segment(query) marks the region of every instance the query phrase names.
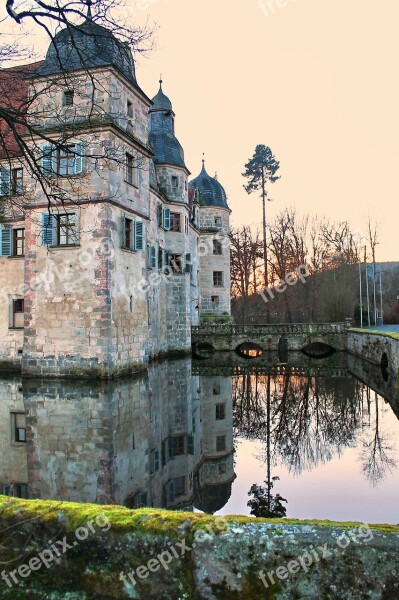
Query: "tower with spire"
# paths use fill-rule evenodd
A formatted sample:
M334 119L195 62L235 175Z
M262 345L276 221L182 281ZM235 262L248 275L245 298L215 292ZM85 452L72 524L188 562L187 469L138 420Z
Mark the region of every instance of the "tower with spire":
M216 177L211 177L207 172L205 166L205 157L203 154L202 169L199 175L189 183L189 189L196 190L199 202L199 231L201 248L207 248L207 252L199 255L199 276L200 298L199 304L200 318L216 316L230 316L231 312L230 246L230 217L231 211L228 205L226 192Z

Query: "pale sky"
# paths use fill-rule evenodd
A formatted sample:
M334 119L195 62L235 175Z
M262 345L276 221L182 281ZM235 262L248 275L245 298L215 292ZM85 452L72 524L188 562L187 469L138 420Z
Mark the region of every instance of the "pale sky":
M399 260L396 231L398 227L399 97L398 59L399 51L399 1L394 0L263 0L249 0L129 0L132 23L157 22L157 49L147 58L138 57L136 68L138 83L151 98L157 93L159 76L162 71L165 93L170 97L176 116L176 133L185 150L186 163L194 177L199 173L203 151L208 172L213 175L215 171L228 194L233 225L256 223L261 221L261 201L256 195L248 196L242 186L244 165L258 144L269 145L281 164L281 179L270 188L270 216L289 205L302 213L323 214L337 220L349 219L356 231L365 231L368 215L381 226L378 260Z

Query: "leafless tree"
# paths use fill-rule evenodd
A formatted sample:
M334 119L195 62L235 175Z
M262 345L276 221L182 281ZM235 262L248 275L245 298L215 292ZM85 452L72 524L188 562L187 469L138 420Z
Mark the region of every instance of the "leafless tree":
M77 161L83 154L89 166L87 172L94 171L100 176L115 165L125 165L125 154L117 142L106 142L102 132L104 127L112 123L128 131L128 115L114 110L112 101L104 108L103 95L118 95L120 91L110 89L105 76L97 69L91 69L82 47L99 43L99 52L103 52L112 34L118 38L123 60L129 61L131 56L128 47L136 52L145 52L151 49L153 41L153 30L148 27L132 29L123 18L120 4L114 0L73 0L46 2L39 0L25 0L17 3L13 0L6 0L7 17L4 22L47 35L53 58L60 67L54 73L38 76L36 72L41 62L16 67L35 53L14 43L3 43L0 47L0 131L1 187L2 213L21 214L31 203L37 192L45 196L49 209L58 209L68 202L78 203L85 191L86 180L80 176L64 178L57 177L52 169L43 168L47 148L51 148L52 155L71 151ZM61 55L58 40L60 30L66 31L70 48L80 62L79 74L69 69ZM27 169L31 185L15 190L14 183L3 174L20 166ZM73 105L61 110L51 101L59 90L69 91L76 99ZM84 134L84 142L71 150L71 141ZM135 167L144 168L143 158L137 154Z

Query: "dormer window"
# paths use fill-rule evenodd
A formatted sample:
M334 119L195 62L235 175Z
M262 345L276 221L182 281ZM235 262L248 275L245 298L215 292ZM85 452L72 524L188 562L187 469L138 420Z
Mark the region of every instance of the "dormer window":
M74 91L72 90L68 90L64 92L63 101L63 105L66 106L72 106L74 103Z

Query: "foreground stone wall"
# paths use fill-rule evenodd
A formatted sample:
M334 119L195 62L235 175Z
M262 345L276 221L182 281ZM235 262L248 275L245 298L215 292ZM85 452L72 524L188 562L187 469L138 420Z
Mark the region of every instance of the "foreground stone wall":
M335 600L370 599L393 600L399 596L399 526L369 526L355 523L303 522L284 520L257 520L244 517L213 517L196 513L171 512L142 509L133 511L117 506L102 506L9 499L2 496L0 500L0 543L2 547L2 568L0 583L0 598L17 600L24 599L79 600L136 598L161 600L195 598L199 600L228 599L308 599L323 598Z

